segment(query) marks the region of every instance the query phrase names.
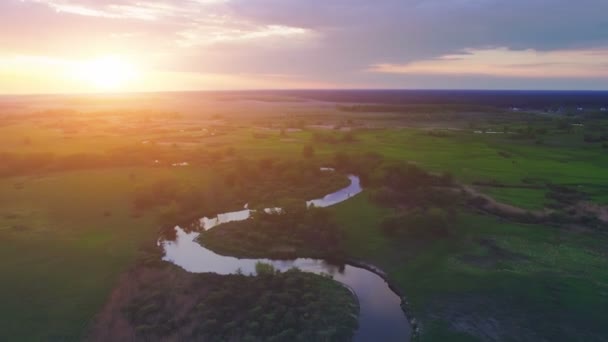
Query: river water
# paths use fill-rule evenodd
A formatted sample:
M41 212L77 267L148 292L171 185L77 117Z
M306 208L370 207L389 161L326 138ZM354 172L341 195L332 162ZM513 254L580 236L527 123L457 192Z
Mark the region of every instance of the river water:
M318 274L331 274L333 279L347 286L355 292L360 304L359 327L354 336L354 341L409 341L411 333L411 327L400 306L401 298L391 290L386 282L378 275L368 270L350 265L337 266L320 259L300 258L292 260L246 259L223 256L215 253L196 242L200 232L189 232L178 226L176 230L176 236L174 240L163 240L159 242L163 248L165 254L163 260L170 262L189 272L198 273L214 273L226 275L241 272L245 274L254 274L256 262L262 262L271 264L277 269L283 271L296 267L303 271ZM314 205L318 207L327 207L344 201L362 192L359 177L349 174L350 186L319 199L308 201L308 205ZM251 210L245 209L241 211L221 214L213 218L201 218L201 226L205 229L221 229L221 223L250 219ZM278 207L266 210L280 210Z

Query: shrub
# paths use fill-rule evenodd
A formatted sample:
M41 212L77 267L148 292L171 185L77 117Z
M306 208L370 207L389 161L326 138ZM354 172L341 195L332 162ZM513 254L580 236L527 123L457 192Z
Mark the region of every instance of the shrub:
M303 148L302 153L303 157L309 159L313 157L315 152L313 146L311 145L305 145Z
M276 271L273 265L261 262L257 262L255 266L256 274L260 276L267 276L276 274L279 271Z
M342 140L345 142L350 143L355 141L355 138L352 132L348 132L344 134Z

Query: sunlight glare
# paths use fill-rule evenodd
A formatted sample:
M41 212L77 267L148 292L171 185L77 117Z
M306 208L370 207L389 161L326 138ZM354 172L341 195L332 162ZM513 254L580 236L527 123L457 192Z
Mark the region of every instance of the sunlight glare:
M108 56L81 63L76 68L75 73L77 77L85 81L93 86L98 90L118 90L124 88L128 83L136 78L138 73L135 66L127 61L121 58L113 56Z

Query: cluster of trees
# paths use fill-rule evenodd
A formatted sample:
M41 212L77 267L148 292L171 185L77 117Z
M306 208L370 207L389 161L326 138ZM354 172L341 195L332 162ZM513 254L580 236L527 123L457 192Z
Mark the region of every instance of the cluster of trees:
M447 131L443 130L431 130L426 133L430 136L442 138L451 136L449 135L451 134Z
M241 201L225 191L220 184L213 184L203 187L199 185L189 184L181 182L175 179L165 179L150 184L141 186L136 189L133 199L133 208L136 213L140 213L147 210L158 209L158 218L159 222L162 226L186 222L199 216L208 215L213 215L228 208L234 207L238 206Z
M169 286L182 288L159 289L157 285L143 287L125 306L123 310L130 324L135 328L137 339L146 340L180 339L185 340L230 341L350 341L357 327L358 306L350 291L329 278L302 272L296 269L281 273L276 271L269 265L258 265L258 276L239 275L221 276L210 274L195 275L196 279L191 287L183 286L184 282L175 281ZM180 292L192 292L185 307L176 298Z
M556 121L556 129L562 131L562 132L571 133L574 131L573 121L564 119L561 119Z
M437 176L427 173L416 166L407 164L398 164L385 167L380 174L378 181L381 185L371 192L370 198L381 205L398 208L398 213L385 217L380 226L384 234L393 237L411 238L418 241L423 240L444 238L451 235L452 224L455 220L458 205L462 203L462 196L451 188L453 181L450 175Z
M460 197L452 188L454 184L453 176L449 173L437 174L432 174L411 163L400 161L388 161L382 155L373 152L354 154L350 154L343 152L337 152L334 156L333 165L339 170L354 173L360 176L362 182L369 190L371 199L380 205L394 207L433 207L448 208L460 203Z
M461 194L451 189L433 188L421 186L413 187L406 191L397 189L387 186L381 187L370 190L370 199L376 203L384 206L398 208L417 208L415 207L425 208L436 207L451 210L458 205L464 203Z
M212 229L203 233L200 237L200 242L209 248L219 253L242 257L269 257L282 259L306 256L318 256L338 260L343 257L342 238L342 233L339 227L333 220L328 210L321 208L306 208L304 203L299 201L281 202L281 211L269 213L261 210L255 213L252 219L245 221L224 224L220 229Z
M542 136L544 136L548 133L548 129L544 127L538 127L528 126L525 128L520 128L514 129L513 134L509 134L509 138L517 140L535 140L536 143L541 144L542 142Z
M299 199L303 201L319 197L337 190L348 185L348 179L338 173L320 171L320 164L309 158L298 160L278 160L270 158L264 158L257 160L238 159L233 162L216 166L219 173L223 174L225 190L234 193L234 196L258 205L277 206L277 202L287 199Z
M453 179L449 174L439 175L430 174L417 166L403 162L388 162L375 153L356 154L336 153L333 165L340 170L352 172L363 175L373 201L384 206L397 208L400 212L393 216L387 217L381 228L386 234L394 236L429 237L439 237L448 236L450 231L450 222L455 218L457 206L463 202L462 195L453 189ZM269 214L259 210L250 221L226 223L221 229L213 229L200 235L201 243L219 253L244 257L261 257L290 258L300 256L321 256L340 260L343 255L341 244L342 238L341 230L334 222L326 209L306 208L303 201L294 199L290 201L273 202L284 211Z
M286 160L280 161L268 158L254 160L239 159L216 166L217 177L223 181L202 185L189 183L175 179L166 179L154 183L142 185L135 190L133 206L136 213L158 208L160 225L175 224L202 216L212 216L220 212L239 209L247 201L251 207L276 207L282 202L291 200L302 205L307 200L319 197L348 185L348 178L338 173L321 171L319 165L309 160Z
M406 192L413 188L425 188L445 186L451 186L453 182L453 177L447 173L440 175L435 175L427 172L415 165L405 162L397 162L393 163L386 163L380 167L375 175L375 183L379 185L386 186Z
M309 159L313 157L314 157L314 155L315 151L313 146L308 144L309 145L305 145L302 150L302 156L305 158Z
M437 175L427 172L415 165L405 162L387 161L380 155L375 153L349 154L338 152L334 157L334 163L338 169L349 171L360 175L369 192L370 199L380 205L397 209L397 213L386 217L381 224L381 228L384 233L391 236L399 236L423 239L429 237L439 238L449 236L458 206L463 203L464 199L460 193L454 190L454 181L452 176L448 173Z
M555 131L559 133L573 134L576 130L576 126L582 126L583 121L585 124L585 133L583 138L585 142L600 142L608 140L608 136L602 130L601 124L595 125L590 121L583 118L560 118L551 121L543 122L542 121L535 123L529 124L525 127L518 128L511 131L515 134L509 134L510 139L535 140L537 143L542 142L542 138L548 134Z
M50 153L34 153L26 154L4 153L0 153L0 159L3 163L0 163L0 176L8 176L26 173L27 174L32 172L32 170L40 170L46 168L55 161L55 155Z
M116 167L131 166L143 163L143 155L139 153L135 153L121 150L108 153L79 153L64 155L57 155L53 153L47 152L25 153L21 154L13 153L0 153L0 160L2 160L2 165L0 165L0 176L6 176L36 174L48 172L73 170L93 168Z
M436 175L427 172L415 165L404 161L391 161L387 160L380 154L373 152L357 153L335 152L332 165L336 167L338 170L359 175L364 185L369 188L379 188L386 187L398 192L410 192L412 189L421 188L427 189L435 187L444 187L453 185L453 178L451 174L447 173Z
M591 143L604 142L608 141L608 133L599 133L595 134L589 133L585 133L583 138L585 143Z
M460 104L449 104L368 104L346 105L338 105L337 109L345 112L364 113L386 113L407 114L406 118L413 116L429 120L437 116L441 116L441 119L450 118L450 119L466 117L476 113L490 113L497 115L502 113L501 109L491 106ZM426 114L434 114L431 118Z
M129 147L115 148L107 151L65 154L57 154L50 152L18 153L0 152L0 160L2 160L0 167L0 176L7 176L44 173L49 172L112 167L119 167L143 165L152 165L154 160L162 160L168 163L173 162L182 162L186 157L172 151L164 151L158 147L153 145L138 145Z

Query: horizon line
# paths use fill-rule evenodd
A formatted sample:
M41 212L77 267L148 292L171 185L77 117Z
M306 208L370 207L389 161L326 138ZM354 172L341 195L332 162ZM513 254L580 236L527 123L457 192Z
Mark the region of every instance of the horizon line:
M217 89L219 90L207 89L173 90L145 91L104 92L103 91L95 92L69 92L43 93L0 93L0 97L16 97L39 96L122 96L152 94L183 93L225 93L248 92L287 92L324 91L328 92L335 91L404 91L453 92L543 92L547 93L551 92L556 93L608 93L608 89L543 89L539 88L531 89L526 88L520 89L499 88L495 89L461 88L277 88L248 88L246 89Z

